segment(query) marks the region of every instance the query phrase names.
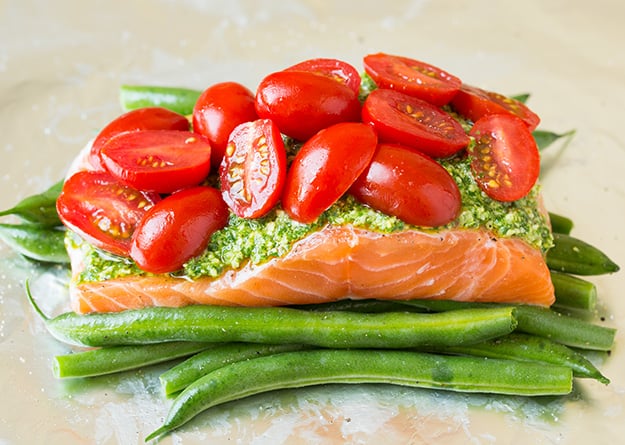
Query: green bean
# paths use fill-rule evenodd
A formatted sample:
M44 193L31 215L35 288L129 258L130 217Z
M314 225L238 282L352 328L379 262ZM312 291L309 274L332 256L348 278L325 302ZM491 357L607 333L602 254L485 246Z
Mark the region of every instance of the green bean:
M26 224L8 224L0 223L0 238L10 247L15 251L31 259L38 261L56 263L69 263L69 258L64 243L65 231L58 228L49 228L36 225Z
M533 136L539 149L542 150L546 148L559 139L567 137L572 138L576 132L575 130L571 130L564 133L557 133L549 131L541 130L534 130L532 133Z
M202 305L194 305L178 308L155 307L112 313L96 313L81 315L70 312L45 320L48 331L58 339L67 343L86 346L100 346L156 343L166 341L240 342L265 343L296 343L335 348L401 348L440 344L447 345L481 341L510 333L517 327L513 308L459 310L436 314L397 312L375 314L332 311L328 312L316 312L277 307L263 308L229 307ZM27 293L36 311L42 315L27 287Z
M163 107L181 114L186 115L192 114L195 103L202 92L197 90L185 88L161 86L131 85L122 85L119 92L121 105L124 110L128 111L139 108L156 106Z
M226 402L273 390L322 384L345 383L379 383L470 392L528 395L557 395L570 393L572 385L572 374L570 369L565 367L523 362L473 357L447 356L405 351L353 350L321 350L315 350L283 353L234 363L211 372L185 389L174 401L163 425L147 437L146 442L179 427L204 410Z
M552 230L554 233L558 233L562 234L569 235L573 228L573 221L569 218L549 211L549 216L551 224Z
M56 356L53 363L53 370L56 377L62 378L91 377L135 369L145 366L156 364L191 355L215 346L214 344L198 342L168 342L146 345L117 346L95 349Z
M547 251L546 261L549 268L556 271L578 275L597 275L615 272L619 271L619 266L615 263L604 253L597 248L583 241L569 235L554 233L554 246Z
M289 344L269 344L265 345L249 343L231 343L206 350L187 359L160 375L161 386L167 396L182 390L195 381L214 370L232 363L264 356L285 352L295 351L305 349L305 345Z
M27 222L34 225L39 225L45 227L52 227L62 225L56 210L56 201L61 191L64 182L61 180L42 193L33 195L27 197L11 208L0 212L0 216L14 215Z
M402 303L415 306L428 311L437 312L466 309L467 308L489 308L514 307L518 325L517 330L523 332L547 338L558 343L568 346L583 349L606 351L610 350L613 346L616 329L598 325L542 307L526 305L518 305L510 306L505 304L489 303L469 303L453 301L435 300L410 300Z
M575 276L555 271L550 272L555 291L556 301L555 305L559 307L590 311L594 310L596 306L597 294L596 287L593 283Z
M356 312L373 313L405 311L406 310L406 306L391 300L361 299L344 299L342 300L334 301L325 303L297 305L291 307L298 309L316 311L345 311Z
M568 347L541 337L526 334L513 333L503 337L474 344L453 346L442 348L437 348L432 352L460 354L494 358L529 361L564 366L571 368L575 377L595 379L607 385L610 381L582 354Z

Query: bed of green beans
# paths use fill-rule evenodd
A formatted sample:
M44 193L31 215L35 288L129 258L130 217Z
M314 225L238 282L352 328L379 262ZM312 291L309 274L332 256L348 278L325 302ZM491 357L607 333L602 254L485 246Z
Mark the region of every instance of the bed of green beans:
M86 350L77 346L72 352L54 357L54 374L60 378L81 378L132 370L157 363L172 362L172 366L159 377L165 396L174 398L164 424L145 439L152 440L180 427L201 412L219 404L267 391L330 383L355 384L384 383L455 391L526 395L561 395L570 393L574 378L591 378L608 385L609 380L586 356L586 351L611 351L616 330L596 320L597 291L594 284L581 276L618 272L619 267L597 248L571 236L573 224L569 218L550 213L556 244L546 255L557 300L551 309L520 305L487 304L426 300L396 301L348 300L325 304L280 308L228 308L209 306L192 306L181 308L152 308L107 314L78 315L70 312L51 319L41 312L26 285L28 297L52 334L67 344L91 347ZM17 218L19 223L0 224L0 239L20 254L36 262L68 263L61 225L54 207L63 182L59 182L43 193L26 198L0 215ZM125 110L146 106L163 106L189 115L200 91L165 87L123 86L119 96ZM535 135L542 149L558 138L571 135L543 132Z

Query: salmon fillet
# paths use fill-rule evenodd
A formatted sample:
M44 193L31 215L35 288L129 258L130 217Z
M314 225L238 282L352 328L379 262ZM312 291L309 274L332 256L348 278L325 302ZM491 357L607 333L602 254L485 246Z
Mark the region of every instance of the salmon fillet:
M71 252L73 278L70 288L72 309L78 313L110 312L154 306L175 307L192 304L263 306L322 303L346 298L409 299L444 299L466 301L521 303L548 306L554 302L554 290L542 252L519 239L494 237L485 230L457 229L431 233L413 230L385 234L347 226L327 226L297 242L286 256L269 260L259 265L248 264L237 270L228 271L218 278L204 278L193 280L166 275L126 277L99 282L83 282L78 284L76 279L81 270L82 262L79 250Z

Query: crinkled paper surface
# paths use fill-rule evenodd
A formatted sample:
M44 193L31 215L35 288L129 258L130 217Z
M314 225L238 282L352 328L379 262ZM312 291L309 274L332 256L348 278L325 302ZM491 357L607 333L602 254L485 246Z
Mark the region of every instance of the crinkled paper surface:
M572 142L547 149L543 159L543 189L549 210L572 217L576 224L573 234L602 248L621 266L625 265L625 203L623 111L625 100L624 4L614 1L406 1L226 1L174 0L100 2L5 0L0 5L0 208L7 208L23 197L43 190L61 177L80 148L120 111L117 95L119 84L151 84L204 88L217 81L236 80L253 89L264 75L311 57L336 57L360 67L363 54L380 51L413 57L440 66L469 83L507 94L532 93L529 104L542 118L542 128L559 132L578 130ZM625 303L625 273L596 278L605 324L619 328L615 350L600 367L613 383L607 387L591 381L579 381L570 397L536 399L458 394L379 385L330 386L280 391L213 408L159 443L168 444L401 444L619 444L625 432ZM44 310L52 312L65 307L67 272L37 267L0 246L0 444L140 444L148 433L159 426L171 401L162 397L158 383L159 367L86 381L57 381L51 373L51 357L68 349L51 338L26 302L23 284L28 277Z

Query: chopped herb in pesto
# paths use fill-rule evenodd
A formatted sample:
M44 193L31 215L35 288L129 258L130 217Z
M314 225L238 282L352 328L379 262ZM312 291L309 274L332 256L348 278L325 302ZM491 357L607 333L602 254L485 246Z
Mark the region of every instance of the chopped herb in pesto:
M326 225L343 225L350 224L356 227L387 233L416 228L401 221L357 202L353 197L346 195L329 209L313 224L301 224L291 219L280 208L276 208L263 218L245 219L231 215L228 226L214 234L208 247L201 255L189 261L177 274L193 279L204 276L216 277L229 269L236 269L248 262L259 264L269 259L282 256L289 252L294 243ZM539 208L539 191L537 185L526 198L508 203L491 200L483 193L474 180L470 170L469 161L466 157L459 156L440 161L458 183L463 203L461 213L457 219L445 227L425 229L431 231L454 228L480 229L485 228L498 237L517 237L544 251L553 245L549 227ZM130 260L115 257L83 244L81 246L74 236L71 240L75 247L89 249L80 281L97 281L115 277L144 274Z

